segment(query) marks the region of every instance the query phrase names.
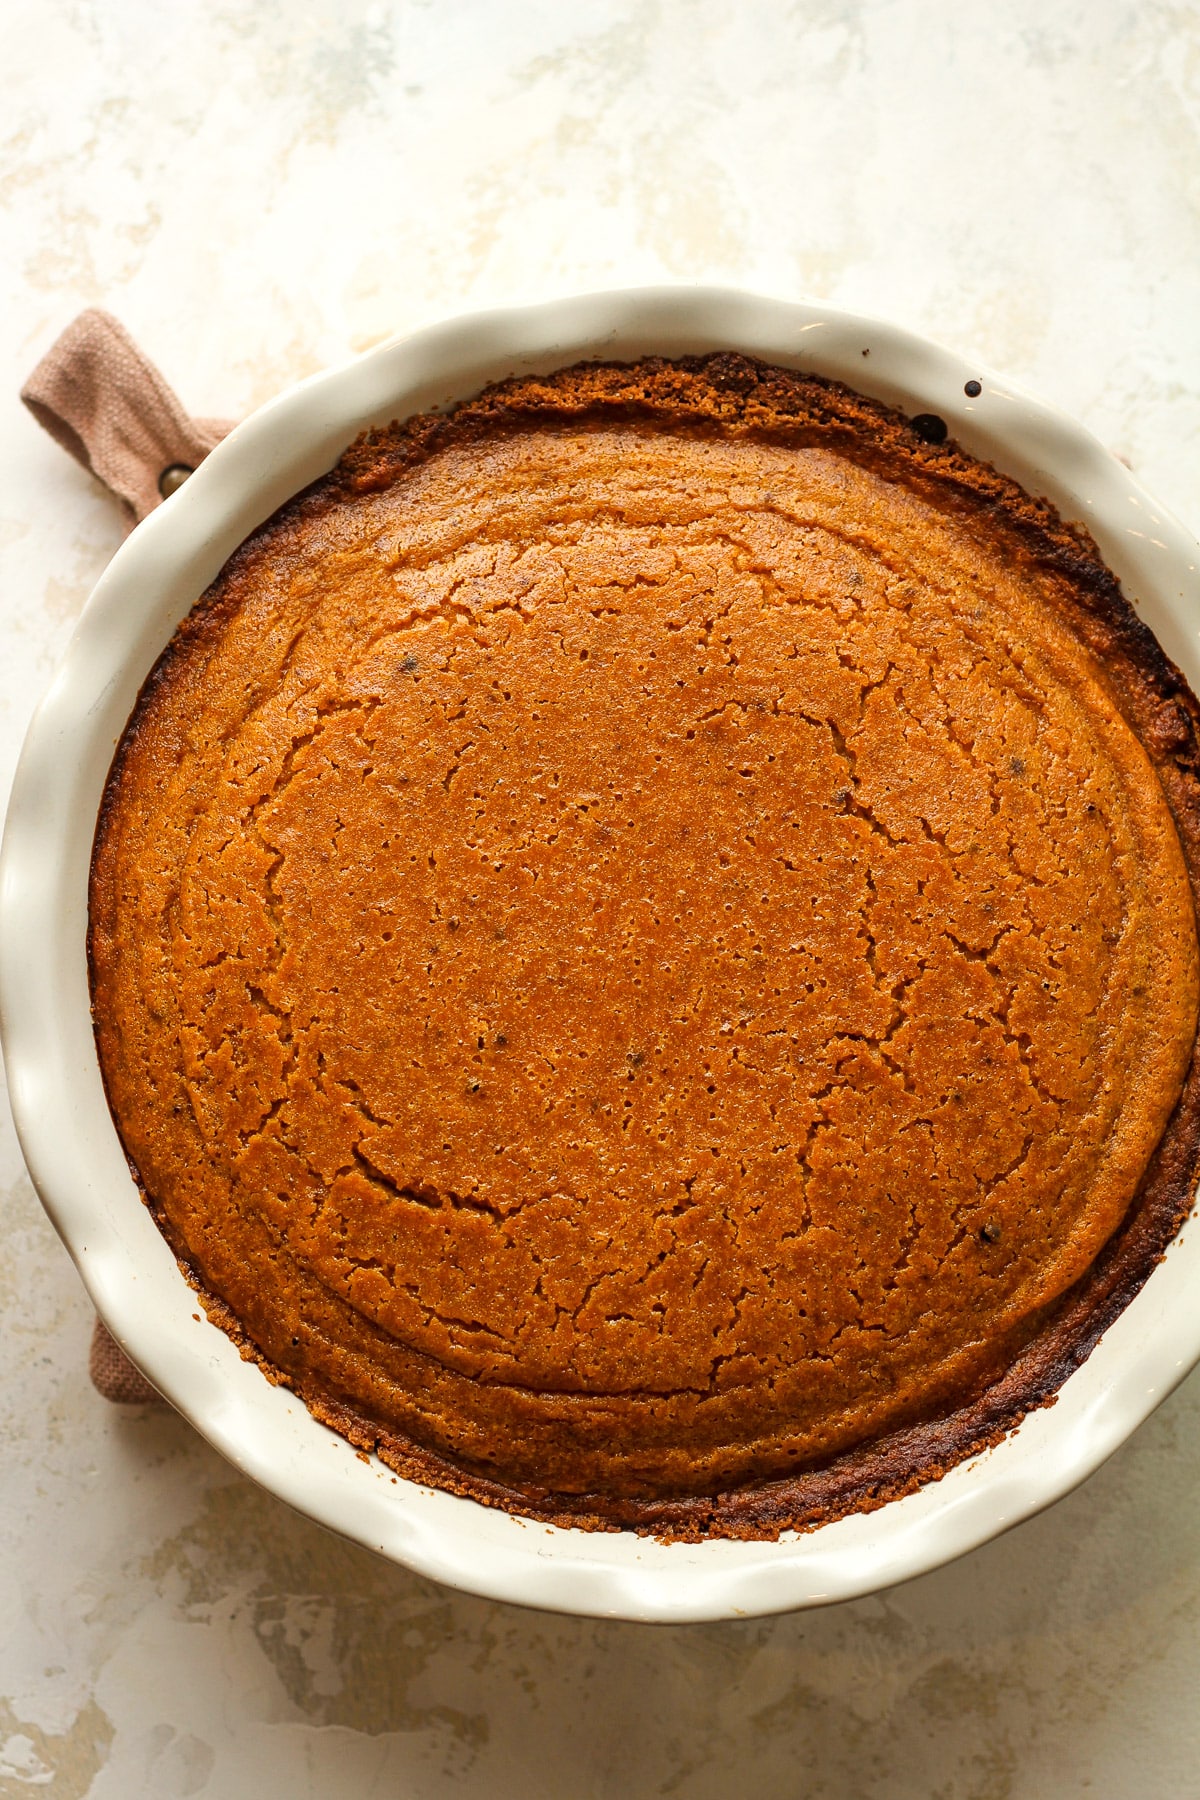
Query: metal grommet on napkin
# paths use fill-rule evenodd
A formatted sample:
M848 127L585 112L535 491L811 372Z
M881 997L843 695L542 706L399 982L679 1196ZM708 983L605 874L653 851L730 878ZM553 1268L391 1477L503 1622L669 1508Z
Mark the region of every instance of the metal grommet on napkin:
M158 480L159 493L163 499L168 498L179 489L195 470L186 463L173 463L162 470Z

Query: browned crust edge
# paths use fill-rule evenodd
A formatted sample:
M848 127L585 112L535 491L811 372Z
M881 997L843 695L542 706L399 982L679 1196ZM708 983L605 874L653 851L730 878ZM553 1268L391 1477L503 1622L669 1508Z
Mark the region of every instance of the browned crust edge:
M1200 895L1200 703L1122 593L1088 533L949 440L930 444L902 414L823 377L789 372L731 352L669 361L581 364L545 377L500 382L448 415L427 415L363 434L332 472L289 501L249 539L258 549L266 539L357 495L381 490L438 450L537 425L606 426L619 423L702 433L738 434L842 452L942 506L985 507L997 527L1054 578L1061 614L1100 662L1121 712L1153 760L1177 826L1194 896ZM1058 1390L1143 1286L1192 1208L1200 1144L1200 1041L1180 1098L1123 1225L1002 1378L949 1415L912 1425L795 1476L708 1496L649 1501L509 1488L446 1461L373 1421L310 1378L293 1377L266 1361L225 1303L210 1292L130 1163L144 1198L208 1315L274 1383L292 1388L319 1420L405 1478L553 1525L638 1532L669 1541L694 1542L713 1537L765 1540L888 1504L1003 1440L1031 1410L1053 1404ZM126 752L155 693L233 601L243 546L181 625L145 681L111 768L98 814L95 846L107 836ZM89 975L94 977L92 927L88 926Z

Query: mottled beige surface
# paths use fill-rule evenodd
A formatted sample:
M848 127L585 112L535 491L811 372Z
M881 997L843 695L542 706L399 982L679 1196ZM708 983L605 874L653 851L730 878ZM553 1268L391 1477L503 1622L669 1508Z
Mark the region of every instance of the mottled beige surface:
M984 358L1085 418L1193 528L1200 521L1200 8L1158 0L982 0L963 8L933 0L574 0L413 0L204 5L198 0L6 0L0 148L0 310L6 395L77 308L100 302L123 317L198 411L236 414L312 368L450 309L646 279L721 279L883 313ZM719 1800L745 1794L772 1800L1189 1800L1200 1793L1200 1383L1194 1378L1080 1494L959 1565L880 1598L776 1622L659 1630L540 1617L443 1592L331 1539L247 1486L170 1415L113 1413L84 1383L89 1314L76 1277L32 1196L9 1127L1 1144L0 1794L130 1800L386 1797L390 1800ZM10 401L0 404L0 781L5 789L33 698L47 680L86 592L122 533L106 501Z

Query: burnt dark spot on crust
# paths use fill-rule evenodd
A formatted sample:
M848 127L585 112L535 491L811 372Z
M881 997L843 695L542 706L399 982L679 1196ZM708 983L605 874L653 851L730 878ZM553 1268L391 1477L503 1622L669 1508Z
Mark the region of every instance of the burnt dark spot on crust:
M922 413L913 416L910 422L912 430L922 442L930 444L941 444L945 442L949 434L945 420L938 415L930 413Z

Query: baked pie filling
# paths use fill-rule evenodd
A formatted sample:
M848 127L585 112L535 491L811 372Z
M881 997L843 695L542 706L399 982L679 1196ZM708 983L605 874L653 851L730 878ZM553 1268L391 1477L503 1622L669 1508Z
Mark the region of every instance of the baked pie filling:
M372 433L245 543L175 636L146 685L114 762L93 858L90 946L98 1049L115 1120L148 1202L214 1317L327 1421L407 1475L540 1517L674 1534L766 1536L886 1501L996 1439L1055 1390L1144 1279L1190 1203L1196 1157L1195 703L1082 534L952 444L928 445L901 416L833 384L727 356L594 366L505 383L455 411Z

